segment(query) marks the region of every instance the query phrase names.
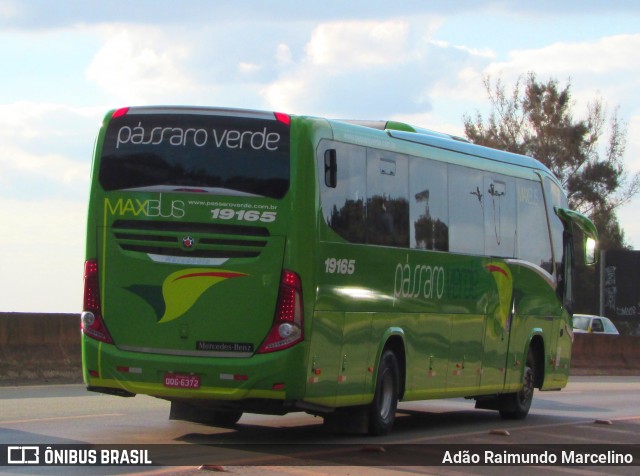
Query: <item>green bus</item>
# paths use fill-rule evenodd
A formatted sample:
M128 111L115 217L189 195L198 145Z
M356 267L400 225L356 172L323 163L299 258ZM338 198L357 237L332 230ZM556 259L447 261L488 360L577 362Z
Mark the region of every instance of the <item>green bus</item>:
M323 417L329 429L385 435L393 425L398 402L449 397L473 397L477 408L498 410L502 418L525 418L535 389L558 390L568 383L572 342L572 295L575 225L591 240L598 237L588 218L568 209L565 194L549 170L534 159L470 144L462 139L396 122L341 121L252 110L178 107L130 107L108 112L96 141L88 216L82 332L83 375L88 390L121 396L150 395L171 401L170 418L233 426L244 412L275 414L302 411Z

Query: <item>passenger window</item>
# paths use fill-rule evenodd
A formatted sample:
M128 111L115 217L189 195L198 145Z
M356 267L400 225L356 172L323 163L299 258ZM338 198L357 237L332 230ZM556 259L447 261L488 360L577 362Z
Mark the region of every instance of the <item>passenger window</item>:
M485 205L485 254L489 256L506 257L516 257L516 205L514 180L508 177L491 174L487 174L484 179Z
M517 238L518 258L536 264L550 273L553 273L553 262L547 218L541 186L539 182L522 179L518 179L517 184L517 208L518 234ZM561 233L559 239L561 243Z
M411 157L410 162L409 189L410 207L410 223L411 229L410 244L411 248L444 251L449 251L449 213L447 183L447 164Z
M564 232L564 226L561 220L554 212L555 207L567 208L568 204L560 188L549 178L545 178L544 183L544 189L548 208L547 212L550 225L554 259L555 263L554 274L558 283L562 283L564 270L562 265L564 250L563 238Z
M371 244L388 246L409 247L409 212L408 189L408 157L368 148L367 155L367 174L366 241Z
M481 171L461 166L449 166L448 189L450 212L450 222L449 237L450 251L464 253L483 255L485 251L485 245L484 241L485 235L485 206L486 200L485 196L483 175Z
M335 159L330 157L331 162L335 161L335 168L329 172L335 176L335 182L327 184L325 180L320 182L323 215L326 222L333 230L346 240L353 243L365 243L365 213L366 185L364 173L366 166L366 148L338 143L326 143L325 149L319 151L318 160L319 176L324 178L326 172L325 151L329 149L335 150Z

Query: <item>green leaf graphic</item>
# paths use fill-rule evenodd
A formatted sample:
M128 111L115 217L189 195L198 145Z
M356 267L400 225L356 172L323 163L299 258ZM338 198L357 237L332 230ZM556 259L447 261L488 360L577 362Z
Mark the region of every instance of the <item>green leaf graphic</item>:
M206 290L212 286L228 279L246 276L245 274L223 270L204 270L200 268L192 268L175 272L168 276L165 280L162 287L162 293L166 307L164 314L158 322L163 323L171 321L181 316L190 309Z

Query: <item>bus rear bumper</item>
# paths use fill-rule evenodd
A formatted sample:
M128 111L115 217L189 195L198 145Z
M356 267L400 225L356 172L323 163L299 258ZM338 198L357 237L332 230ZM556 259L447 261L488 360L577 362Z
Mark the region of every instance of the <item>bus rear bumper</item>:
M256 355L246 358L201 357L169 355L121 350L114 345L104 343L82 336L83 377L88 390L122 396L148 395L174 401L181 400L204 400L234 402L254 400L299 400L305 388L299 384L304 381L304 375L299 375L300 362L304 359L304 346L300 344L284 351ZM178 376L188 384L184 388L168 382L169 376Z

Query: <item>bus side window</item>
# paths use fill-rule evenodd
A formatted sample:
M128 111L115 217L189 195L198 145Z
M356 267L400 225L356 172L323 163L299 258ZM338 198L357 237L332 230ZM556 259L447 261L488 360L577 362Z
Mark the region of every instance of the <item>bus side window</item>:
M485 210L484 175L482 171L452 164L448 170L448 201L450 208L450 217L449 240L450 251L454 252L481 255L485 254Z
M325 163L324 167L325 175L325 185L330 188L336 188L337 184L337 170L336 149L327 149L324 155Z
M563 234L564 249L563 258L563 274L559 278L559 282L558 291L566 309L571 314L573 313L574 301L573 287L574 279L573 273L574 269L573 244L573 235L566 231Z
M415 157L410 157L410 165L409 184L411 240L411 248L442 251L449 251L449 215L448 192L447 164Z
M367 150L367 191L366 214L366 240L369 244L409 248L409 211L408 188L408 157L372 149Z
M366 182L365 178L366 162L366 149L359 146L330 142L327 149L319 152L317 159L319 179L321 194L322 212L327 225L343 238L352 243L365 243L365 212L364 203L366 196Z
M546 197L547 214L551 230L552 246L554 261L552 268L554 276L558 285L558 291L561 292L561 285L564 280L564 268L562 264L565 251L564 225L558 216L554 213L554 207L568 208L567 200L558 186L547 177L544 180L544 190Z
M541 267L551 274L554 272L553 257L544 199L540 182L526 179L517 179L517 194L518 198L517 209L518 232L517 241L518 258L532 263Z

